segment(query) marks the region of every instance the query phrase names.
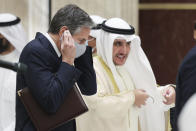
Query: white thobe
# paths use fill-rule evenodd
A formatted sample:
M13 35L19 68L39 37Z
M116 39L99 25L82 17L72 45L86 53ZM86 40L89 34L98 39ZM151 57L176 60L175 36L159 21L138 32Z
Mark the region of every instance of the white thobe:
M89 108L89 112L86 113L82 115L76 119L77 131L138 131L138 113L137 108L133 105L135 100L135 97L133 93L134 86L131 79L129 81L131 89L122 91L124 92L115 91L114 84L111 79L111 77L106 70L100 60L95 57L94 58L94 65L96 73L97 81L97 85L98 89L96 94L92 96L84 96L84 99L87 104ZM123 86L126 86L126 82L125 85Z
M0 131L14 131L15 125L15 105L16 87L16 72L13 71L8 69L2 68L0 68L0 105ZM14 51L7 55L0 55L0 60L3 60L11 62L17 62L19 57L19 52L18 54L17 50L14 50Z

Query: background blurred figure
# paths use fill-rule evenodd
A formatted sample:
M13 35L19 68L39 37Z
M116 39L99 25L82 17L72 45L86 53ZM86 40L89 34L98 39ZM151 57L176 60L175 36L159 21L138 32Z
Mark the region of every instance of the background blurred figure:
M177 124L179 120L179 116L186 103L192 95L196 93L196 87L195 89L196 81L196 46L194 46L187 54L181 64L178 71L177 81L176 88L176 102L174 119L174 131L179 131L179 127ZM194 27L193 34L193 38L196 39L196 30L196 24ZM190 109L187 109L183 111L185 112L189 110ZM193 116L194 118L194 113ZM194 109L194 106L193 107Z
M20 18L17 17L11 14L5 13L4 14L0 14L0 60L3 60L11 62L18 62L19 57L21 52L23 48L27 42L27 38L22 26L20 22ZM3 131L13 131L15 126L15 101L16 81L16 73L10 70L2 68L0 68L0 84L1 82L0 91L0 130Z
M99 41L98 37L100 36L100 28L101 30L100 25L105 19L106 21L106 19L96 15L92 15L90 16L93 21L97 26L91 29L89 37L88 44L91 48L92 46L92 51L93 55L95 55L97 51L96 48L96 43L99 42L98 39Z

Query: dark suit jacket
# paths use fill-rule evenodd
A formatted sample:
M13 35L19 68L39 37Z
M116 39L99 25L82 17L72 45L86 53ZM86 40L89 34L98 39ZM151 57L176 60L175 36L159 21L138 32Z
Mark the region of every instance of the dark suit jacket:
M82 93L86 95L91 95L96 93L96 78L95 73L93 68L92 53L91 48L87 47L85 54L74 60L75 67L63 62L61 57L59 58L56 53L48 39L43 35L41 33L37 33L35 39L27 44L27 45L23 50L20 57L19 61L27 65L28 69L26 73L22 74L23 73L17 73L17 91L25 87L29 87L32 94L43 109L47 112L52 114L56 112L63 101L70 88L72 88L75 82L77 82ZM16 126L15 131L35 131L35 128L18 96L16 96ZM73 120L53 130L55 131L75 131L76 129L75 120Z
M177 126L176 128L178 118L181 111L183 107L189 98L195 93L196 93L196 45L195 47L191 49L185 57L179 69L178 75L177 77L176 98L175 115L175 127L174 131L178 131Z

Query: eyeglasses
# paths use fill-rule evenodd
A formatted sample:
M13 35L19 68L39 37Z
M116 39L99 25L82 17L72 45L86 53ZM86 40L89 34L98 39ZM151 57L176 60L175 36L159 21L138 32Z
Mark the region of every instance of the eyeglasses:
M89 42L94 40L97 39L91 36L90 35L86 41L86 39L78 40L79 44L84 44L85 42Z
M89 36L87 41L89 42L95 40L95 37Z

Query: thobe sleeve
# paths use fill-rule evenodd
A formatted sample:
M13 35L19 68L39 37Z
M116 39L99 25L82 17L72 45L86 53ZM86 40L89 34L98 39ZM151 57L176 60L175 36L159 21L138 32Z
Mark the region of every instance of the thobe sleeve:
M167 105L162 102L163 103L160 103L161 106L159 107L162 107L162 110L167 111L171 108L173 108L175 105L175 103L173 103L169 105ZM160 101L165 101L165 99L163 95L162 94L163 90L167 88L167 87L171 85L169 84L164 86L159 86L158 89L160 93L160 97L162 100Z
M135 97L133 92L131 91L124 92L113 95L104 95L101 93L101 89L99 87L102 85L98 84L98 91L95 95L91 96L84 96L84 98L89 108L97 114L95 115L99 115L99 117L108 118L115 118L115 117L117 113L119 117L123 117L128 114L127 113L130 108L134 106L133 105L135 101Z

